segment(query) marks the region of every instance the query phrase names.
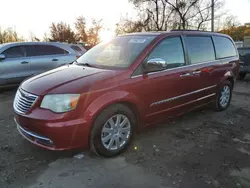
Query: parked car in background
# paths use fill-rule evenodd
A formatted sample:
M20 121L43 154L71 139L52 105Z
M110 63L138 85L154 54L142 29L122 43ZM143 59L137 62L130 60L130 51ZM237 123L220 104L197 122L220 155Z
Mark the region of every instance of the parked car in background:
M77 59L80 55L67 44L59 43L55 42L23 42L19 43L8 43L0 45L0 86L14 85L18 84L26 78L31 76L36 75L60 66L71 63Z
M239 79L243 80L246 76L246 75L250 73L250 47L248 48L238 48L238 50L240 58L240 72L238 76Z
M81 55L83 55L87 50L80 44L69 44L73 50L74 50L80 54Z
M239 69L239 55L232 39L226 35L208 32L188 31L172 31L168 32L136 33L113 38L110 42L98 44L78 59L76 63L49 71L31 78L23 82L18 89L13 105L16 114L15 119L20 134L29 141L41 147L53 150L63 150L81 147L89 147L94 152L100 155L110 157L121 153L130 143L135 131L163 120L211 103L217 111L221 111L226 109L230 104L232 92Z
M243 47L243 41L235 41L235 44L237 48L239 48Z

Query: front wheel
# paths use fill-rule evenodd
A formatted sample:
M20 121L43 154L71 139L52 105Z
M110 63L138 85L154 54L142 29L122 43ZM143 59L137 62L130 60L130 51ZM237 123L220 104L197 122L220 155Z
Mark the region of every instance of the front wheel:
M112 157L120 153L125 150L131 141L134 133L135 127L137 122L135 116L129 107L125 105L121 104L115 104L108 107L101 112L97 117L95 121L91 131L90 140L91 150L98 155L101 155L105 157Z
M224 81L221 85L218 90L217 97L215 103L215 109L219 111L223 111L224 110L230 105L232 94L232 89L233 89L232 85L230 81Z

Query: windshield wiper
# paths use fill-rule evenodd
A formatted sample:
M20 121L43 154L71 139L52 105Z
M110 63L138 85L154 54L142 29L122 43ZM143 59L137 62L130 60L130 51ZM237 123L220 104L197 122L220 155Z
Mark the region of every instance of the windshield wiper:
M82 66L92 67L92 65L88 63L80 63L76 61L78 60L76 60L73 62L77 65Z
M78 63L78 65L87 66L87 67L91 67L93 66L88 63Z

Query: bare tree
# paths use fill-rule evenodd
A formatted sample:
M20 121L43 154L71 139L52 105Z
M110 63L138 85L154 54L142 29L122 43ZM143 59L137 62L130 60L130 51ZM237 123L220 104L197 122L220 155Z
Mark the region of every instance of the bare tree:
M116 24L116 34L118 35L128 33L138 32L142 32L143 31L145 26L142 21L133 21L128 19L122 18L124 19L121 19L119 24Z
M197 8L198 14L196 19L195 17L195 21L197 24L197 30L202 30L206 28L206 23L212 20L211 13L211 5L207 4L206 4L205 8L200 7L203 5L199 6L197 6Z
M29 41L35 42L38 41L39 43L40 39L38 38L37 38L33 32L30 32Z
M44 43L45 42L49 42L50 40L50 39L47 33L44 33L43 38Z
M153 29L159 31L168 30L168 26L172 24L170 24L170 18L171 20L174 12L174 11L170 9L168 9L166 2L163 0L151 0L153 1L149 2L149 6L150 7L146 8L147 14L147 18L145 23L151 24L151 26L147 29Z
M180 21L179 24L179 28L186 29L186 28L188 25L188 20L194 17L195 16L190 13L193 12L192 8L200 1L198 0L189 0L183 1L179 0L173 1L165 0L165 1L169 6L170 4L170 9L175 12L176 12L178 16Z
M138 20L136 21L127 20L117 24L117 31L127 31L125 30L132 31L165 31L173 29L191 29L206 30L208 26L209 21L211 21L211 0L130 0L135 6L138 13ZM215 12L222 8L224 0L215 0ZM215 19L217 19L221 16L217 14Z
M234 28L240 26L240 24L236 17L232 15L227 15L229 16L226 16L222 25L223 27L223 29L229 29Z
M170 5L170 9L177 13L178 16L180 21L179 24L179 29L186 29L190 28L201 29L205 29L208 22L211 21L211 10L212 4L211 0L165 0L168 5ZM214 4L215 10L216 11L223 7L224 4L222 0L215 0ZM218 15L217 15L216 19L220 16Z
M138 20L132 20L127 17L128 18L125 18L121 19L120 23L117 24L116 31L117 34L136 32L147 31L165 31L174 28L176 24L175 14L174 11L169 9L165 1L166 0L132 0L130 1L134 4L138 14L137 15Z
M171 29L174 23L176 22L174 12L172 9L169 9L168 5L165 0L132 0L133 4L134 4L138 11L138 15L140 22L143 27L144 30L149 31L162 31L166 30Z

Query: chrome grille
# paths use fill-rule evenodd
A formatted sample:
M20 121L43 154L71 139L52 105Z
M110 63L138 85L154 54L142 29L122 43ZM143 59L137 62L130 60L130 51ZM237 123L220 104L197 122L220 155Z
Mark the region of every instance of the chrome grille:
M32 106L35 102L38 97L38 96L31 94L21 89L18 89L18 90L15 97L13 105L15 111L19 113L23 114L29 111Z

